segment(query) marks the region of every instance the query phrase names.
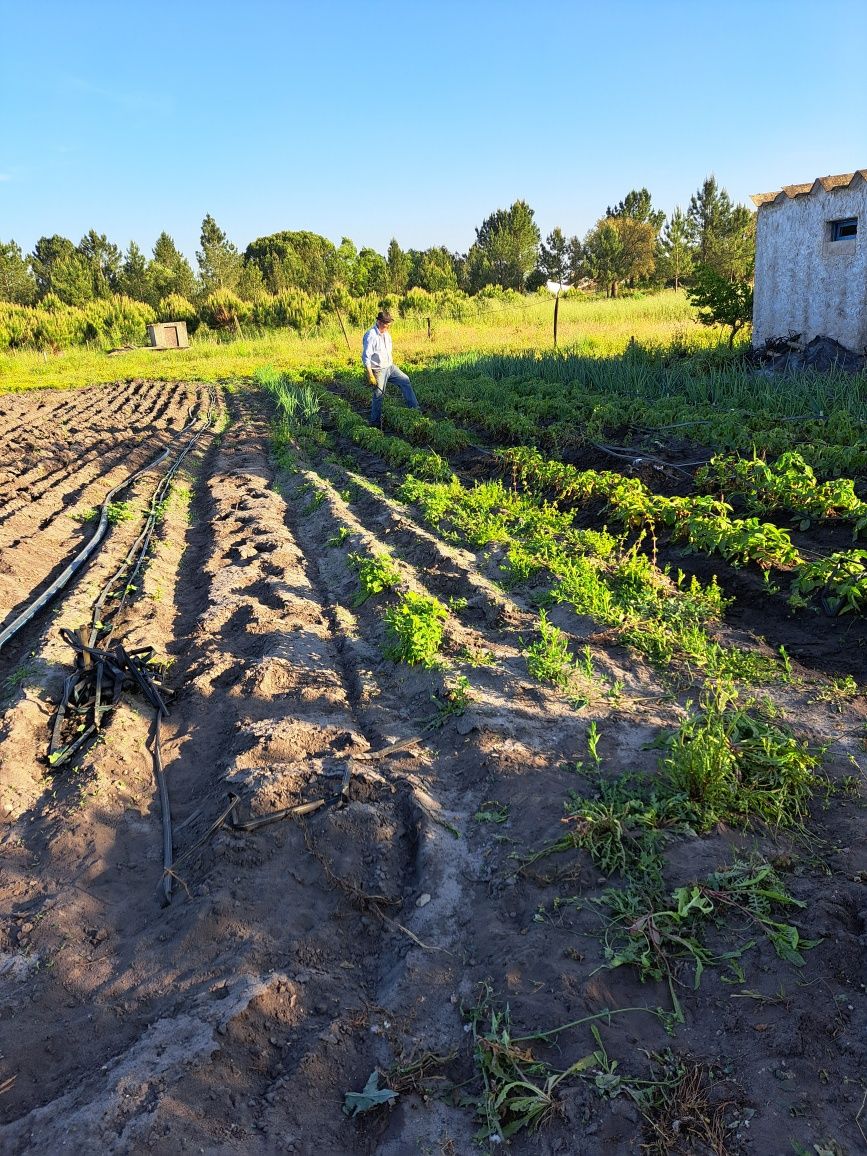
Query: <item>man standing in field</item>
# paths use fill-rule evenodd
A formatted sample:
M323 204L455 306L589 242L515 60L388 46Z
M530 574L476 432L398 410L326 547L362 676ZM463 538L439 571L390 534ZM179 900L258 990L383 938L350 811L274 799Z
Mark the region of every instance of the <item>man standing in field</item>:
M389 330L394 318L388 310L378 312L374 325L364 334L363 341L362 362L367 374L368 381L373 390L370 419L370 425L381 427L382 403L387 383L392 380L399 386L408 407L415 409L420 409L409 379L392 361L392 339Z

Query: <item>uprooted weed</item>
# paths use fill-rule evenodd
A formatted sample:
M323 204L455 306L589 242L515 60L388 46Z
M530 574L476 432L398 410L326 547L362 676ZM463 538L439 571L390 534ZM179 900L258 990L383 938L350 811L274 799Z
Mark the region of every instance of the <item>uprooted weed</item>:
M707 1152L717 1156L728 1156L729 1118L737 1103L732 1089L709 1064L674 1057L670 1052L657 1057L661 1079L639 1105L645 1124L645 1142L642 1149L651 1156L685 1156L698 1152ZM673 1078L662 1078L670 1072Z
M763 936L770 941L779 957L800 967L805 963L801 952L817 945L820 940L803 939L796 925L778 918L782 909L806 906L789 894L770 864L758 859L749 862L738 861L708 876L705 880L676 888L667 895L646 891L636 886L606 889L597 902L605 909L610 919L604 933L606 966L613 968L629 964L637 970L641 980L667 981L677 1022L684 1022L677 991L681 962L694 967L693 987L698 988L704 968L730 965L735 979L743 979L743 973L736 961ZM738 930L749 937L727 951L716 954L705 945L709 930L723 922L740 924Z
M664 1153L695 1151L703 1144L715 1156L726 1156L727 1114L733 1102L730 1096L715 1094L717 1076L712 1067L673 1053L669 1048L662 1053L644 1053L650 1066L646 1076L626 1072L606 1049L599 1026L616 1014L647 1013L665 1018L658 1008L632 1008L604 1011L553 1029L519 1036L513 1032L510 1008L495 1008L491 987L484 983L477 1003L465 1012L472 1035L474 1065L477 1083L466 1100L474 1106L479 1126L476 1138L480 1144L500 1145L523 1130L534 1131L560 1112L559 1091L577 1079L590 1085L601 1099L612 1100L622 1096L633 1101L644 1120L645 1150L659 1156ZM551 1046L564 1032L587 1026L596 1046L564 1068L555 1068L536 1052Z
M663 883L664 849L670 838L703 835L718 825L801 828L812 795L827 783L817 774L822 756L758 713L739 706L730 685L711 689L675 732L664 739L656 776L624 776L612 783L602 783L596 798L570 796L563 821L568 831L523 861L523 868L553 853L582 848L606 876L619 875L625 885L607 888L595 902L605 914L605 961L608 967L635 966L641 979L667 981L677 1021L684 1019L677 993L684 964L692 965L696 988L706 967L728 966L740 976L739 958L763 936L768 938L780 957L798 966L804 963L802 952L819 941L805 940L796 926L780 912L803 905L789 894L770 864L760 859L734 863L703 880L670 890ZM727 952L717 953L706 946L709 931L722 923L741 924L746 937Z

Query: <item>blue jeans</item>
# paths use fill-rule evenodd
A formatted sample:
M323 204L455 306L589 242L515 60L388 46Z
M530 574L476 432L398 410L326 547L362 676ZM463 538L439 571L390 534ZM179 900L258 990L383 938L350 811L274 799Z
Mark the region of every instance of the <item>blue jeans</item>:
M375 369L374 373L378 384L373 388L370 418L370 424L378 427L381 423L382 407L383 398L387 384L390 380L398 385L408 407L419 410L419 405L407 375L394 365L381 369Z

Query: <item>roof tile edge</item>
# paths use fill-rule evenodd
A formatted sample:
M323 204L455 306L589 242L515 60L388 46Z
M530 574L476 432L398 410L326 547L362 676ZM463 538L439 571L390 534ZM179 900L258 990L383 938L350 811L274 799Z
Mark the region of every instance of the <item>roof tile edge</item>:
M852 187L858 180L867 183L867 169L858 169L851 173L816 178L812 183L797 184L785 186L780 190L752 195L751 200L759 208L766 204L777 203L803 196L807 196L820 190L827 191Z

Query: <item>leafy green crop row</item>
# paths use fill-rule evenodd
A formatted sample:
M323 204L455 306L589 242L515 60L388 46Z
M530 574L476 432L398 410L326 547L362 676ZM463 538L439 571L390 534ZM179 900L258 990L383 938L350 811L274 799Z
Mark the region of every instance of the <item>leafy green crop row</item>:
M772 464L755 455L750 458L723 456L716 457L696 474L696 483L703 489L741 496L748 510L759 515L780 511L788 512L800 516L800 529L808 529L812 520L825 521L840 519L853 523L855 536L867 526L867 504L856 495L852 479L839 478L818 483L814 470L799 452L789 451Z
M499 460L515 482L541 501L547 493L557 502L585 503L594 499L603 500L610 515L627 528L648 530L655 534L660 527L668 531L673 542L685 542L693 549L707 554L718 553L733 564L752 562L763 569L776 568L793 572L792 606L802 606L815 595L822 598L829 613L860 612L867 604L867 551L857 550L839 552L816 562L807 562L794 545L788 531L754 517L742 519L730 518L731 506L710 496L668 498L651 492L639 479L627 478L615 472L581 471L561 462L544 458L535 449L517 447L497 452Z
M718 676L731 676L760 681L780 674L779 664L751 652L725 647L712 638L706 627L718 621L726 604L715 580L703 587L697 579L672 578L640 551L640 542L630 545L605 531L582 530L573 525L574 514L507 489L499 480L466 487L454 476L449 482L431 483L409 476L398 491L403 499L418 506L426 520L446 539L465 541L476 548L498 544L505 548L504 581L512 584L533 579L550 585L549 597L618 630L623 640L663 668L676 659Z
M555 455L568 446L609 440L637 432L644 441L683 435L722 450L748 452L753 448L775 456L796 448L815 470L831 477L867 468L867 413L858 379L840 375L787 377L785 387L757 379L752 369L714 355L707 365L698 357L679 357L676 350L649 351L637 347L616 358L583 357L574 353L452 357L415 370L413 378L422 406L477 429L498 444L534 444Z

